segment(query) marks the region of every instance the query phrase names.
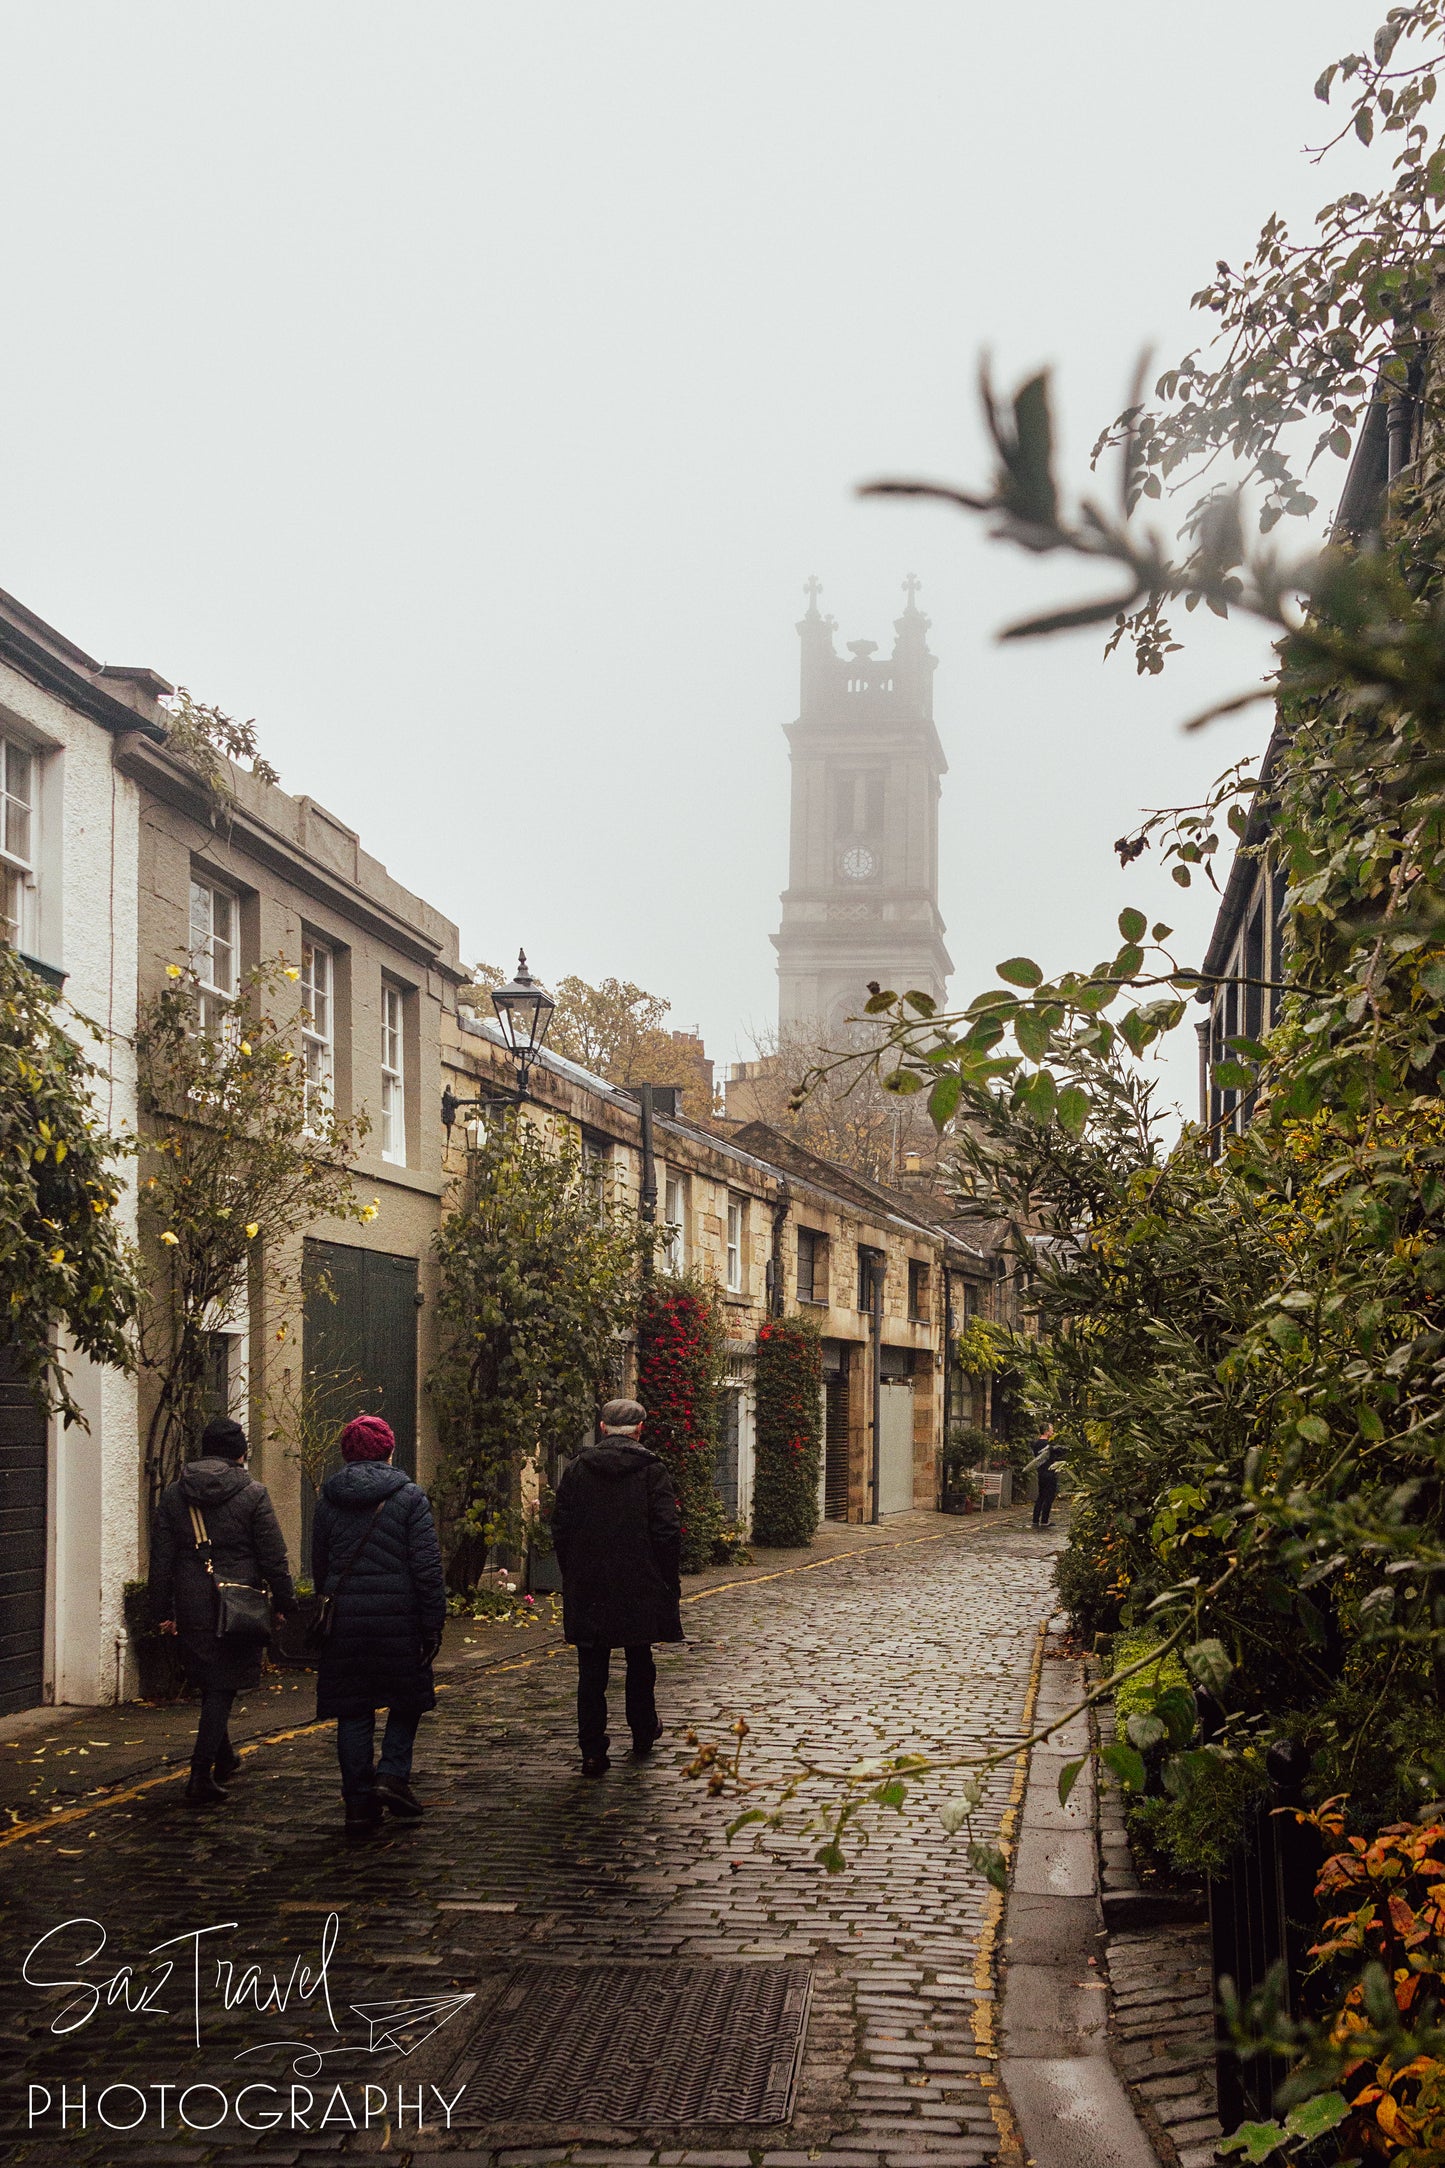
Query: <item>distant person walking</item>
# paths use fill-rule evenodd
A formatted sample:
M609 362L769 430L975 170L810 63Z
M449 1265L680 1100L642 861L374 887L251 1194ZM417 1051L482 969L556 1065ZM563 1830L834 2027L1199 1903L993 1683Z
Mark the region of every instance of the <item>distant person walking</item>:
M653 1643L683 1641L679 1610L681 1525L677 1501L662 1461L639 1442L646 1416L636 1400L614 1399L601 1408L599 1442L582 1450L567 1468L558 1487L551 1528L562 1577L565 1639L576 1646L578 1662L577 1713L583 1775L600 1778L608 1770L607 1693L612 1649L622 1647L626 1656L625 1713L637 1758L648 1755L664 1729L656 1710Z
M193 1808L222 1803L241 1763L228 1734L229 1717L237 1692L257 1687L273 1608L278 1621L296 1607L284 1540L267 1490L246 1471L248 1444L242 1426L227 1417L209 1420L200 1439L200 1453L162 1493L153 1523L149 1583L150 1608L161 1632L178 1635L187 1677L201 1692L201 1708L184 1801Z
M1036 1441L1039 1450L1027 1466L1037 1474L1037 1492L1032 1515L1033 1528L1047 1528L1058 1489L1058 1468L1066 1458L1065 1447L1057 1440L1055 1426L1047 1423L1041 1430Z
M421 1716L436 1706L432 1664L440 1648L446 1613L446 1594L436 1528L427 1496L405 1472L392 1464L395 1436L382 1417L362 1414L346 1425L339 1442L345 1465L325 1480L315 1512L311 1549L313 1580L323 1604L319 1633L317 1717L337 1719L337 1746L348 1835L363 1836L384 1821L385 1810L410 1819L425 1811L410 1784L415 1738ZM379 1759L374 1762L376 1711L388 1710Z

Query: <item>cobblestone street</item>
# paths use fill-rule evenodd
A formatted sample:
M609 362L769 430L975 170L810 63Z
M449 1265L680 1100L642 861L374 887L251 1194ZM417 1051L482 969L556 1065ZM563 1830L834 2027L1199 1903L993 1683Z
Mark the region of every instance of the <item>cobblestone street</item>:
M187 1816L169 1783L94 1809L4 1851L5 2121L17 2160L298 2160L317 2149L484 2159L787 2164L824 2158L842 2168L993 2161L1009 2128L994 2081L991 1951L999 1904L937 1820L948 1779L932 1779L850 1844L847 1871L826 1875L795 1827L753 1849L746 1833L726 1841L727 1809L682 1774L681 1729L717 1738L743 1713L753 1767L781 1771L801 1748L838 1767L881 1750L1006 1746L1025 1720L1058 1531L1040 1537L1014 1514L946 1525L774 1575L700 1589L684 1601L689 1645L659 1652L659 1702L670 1731L651 1764L620 1759L600 1784L577 1776L570 1651L531 1647L484 1671L457 1670L420 1740L417 1781L427 1818L350 1849L342 1841L331 1732L306 1730L250 1752L224 1810ZM538 2100L536 2121L483 2127L456 2096L469 2033L516 1963L771 1960L812 1966L812 2005L793 2116L787 2126L625 2129L565 2120L567 2101ZM435 2031L415 2011L414 2053L362 2052L380 2004L469 1996ZM183 2087L190 2124L215 2123L244 2084L275 2088L286 2117L260 2138L230 2118L210 2132L178 2122ZM105 2086L146 2088L148 2115L129 2141L97 2119ZM1012 1759L992 1777L977 1833L997 1837L1021 1774ZM247 1963L293 1987L287 2009L259 2012L242 1976ZM324 1994L313 1991L329 1912L341 1923ZM315 2042L328 2059L306 2071L297 2048L234 2057L281 2040ZM233 1930L162 1953L153 1945L229 1921ZM112 2126L137 2117L140 2093L107 2100ZM85 1918L105 1928L70 1926L20 1966L47 1931ZM270 2093L255 2093L248 2113L262 2123Z

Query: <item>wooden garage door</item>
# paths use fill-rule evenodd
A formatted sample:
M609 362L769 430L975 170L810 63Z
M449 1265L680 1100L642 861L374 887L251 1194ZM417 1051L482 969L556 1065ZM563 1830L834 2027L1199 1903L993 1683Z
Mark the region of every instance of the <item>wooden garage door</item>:
M304 1362L310 1422L337 1430L356 1413L379 1413L391 1425L397 1441L396 1464L416 1475L417 1329L417 1259L309 1239L303 1256ZM308 1557L313 1484L303 1484L303 1531ZM336 1452L329 1465L341 1465Z
M45 1573L47 1549L47 1423L33 1393L17 1376L12 1352L0 1347L0 1715L40 1705L44 1692Z

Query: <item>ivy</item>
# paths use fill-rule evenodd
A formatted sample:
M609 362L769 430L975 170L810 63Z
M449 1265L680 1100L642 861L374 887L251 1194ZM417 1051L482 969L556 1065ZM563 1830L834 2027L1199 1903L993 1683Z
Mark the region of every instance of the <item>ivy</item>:
M138 1298L131 1253L117 1215L123 1185L120 1167L134 1142L108 1133L97 1106L104 1073L82 1053L78 1037L92 1028L63 1016L59 996L11 949L0 947L0 1301L4 1307L4 1334L21 1375L66 1425L85 1420L72 1394L54 1329L61 1324L73 1346L96 1363L129 1370L135 1360L130 1335Z
M665 1464L677 1496L682 1522L682 1570L698 1572L724 1553L724 1511L713 1480L718 1441L723 1332L718 1294L710 1282L692 1275L648 1282L638 1316L637 1362L638 1398L648 1411L644 1440Z
M429 1382L441 1429L442 1457L439 1491L450 1550L449 1574L459 1586L473 1580L493 1545L519 1548L531 1532L521 1490L524 1471L541 1471L550 1450L572 1453L594 1422L635 1316L640 1255L634 1218L614 1199L602 1197L587 1176L575 1135L542 1128L511 1112L488 1123L470 1159L461 1194L444 1217L435 1245L441 1272L439 1307L444 1348Z
M753 1540L766 1547L785 1548L809 1546L817 1529L822 1456L822 1343L818 1329L811 1319L779 1317L766 1320L758 1330L756 1369L756 1436L753 1511Z

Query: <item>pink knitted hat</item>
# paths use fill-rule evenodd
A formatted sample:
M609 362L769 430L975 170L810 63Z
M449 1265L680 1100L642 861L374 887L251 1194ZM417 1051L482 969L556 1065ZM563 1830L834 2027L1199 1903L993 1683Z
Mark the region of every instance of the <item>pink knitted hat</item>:
M395 1448L395 1437L390 1425L378 1415L362 1414L351 1420L341 1433L340 1448L344 1461L349 1462L385 1459Z

